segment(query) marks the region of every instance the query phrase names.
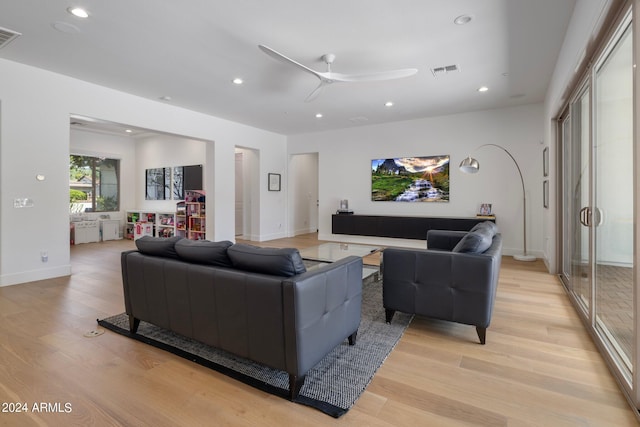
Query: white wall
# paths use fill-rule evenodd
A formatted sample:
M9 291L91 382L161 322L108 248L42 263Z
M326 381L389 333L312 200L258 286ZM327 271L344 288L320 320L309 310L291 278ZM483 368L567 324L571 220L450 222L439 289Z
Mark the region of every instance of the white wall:
M349 207L357 214L463 217L475 216L480 202L492 203L504 240L504 254L522 253L522 186L515 166L506 153L496 147L486 147L476 150L480 145L490 143L497 144L509 150L519 163L524 177L528 200L528 248L536 255L542 255L542 185L540 180L542 169L543 105L536 104L526 106L437 117L289 137L289 154L319 152L319 235L321 239L368 243L381 242L380 238L335 235L331 234L331 214L335 213L340 199L349 199ZM421 203L371 202L371 159L428 155L450 155L450 203ZM465 175L459 171L458 165L469 153L480 161L481 169L477 175ZM385 244L408 246L424 246L424 241L384 239Z
M206 146L208 142L176 136L158 134L135 139L135 187L136 192L134 205L127 205L127 210L146 210L172 212L176 210L177 200L145 200L146 169L154 168L196 165L203 165L203 183L206 179L205 174L207 169L204 161L206 154Z
M286 218L285 206L286 188L281 192L267 194L267 172L285 173L286 165L286 138L281 135L117 91L0 58L0 108L0 285L8 285L70 274L68 198L68 166L70 147L70 114L77 114L199 140L216 141L208 144L202 164L207 164L205 187L208 193L207 228L212 234L209 238L217 240L234 240L234 186L230 181L234 175L234 146L239 145L259 151L260 197L259 239L285 235L282 228ZM17 209L13 207L14 198L31 198L34 202L34 207ZM40 254L44 250L49 252L48 263L41 262ZM46 175L45 181L36 181L36 174Z

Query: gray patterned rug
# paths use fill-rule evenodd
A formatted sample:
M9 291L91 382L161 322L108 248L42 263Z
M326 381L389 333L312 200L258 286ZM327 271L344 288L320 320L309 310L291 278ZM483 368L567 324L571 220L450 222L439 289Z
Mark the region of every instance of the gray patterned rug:
M304 384L295 402L310 406L336 418L347 412L371 381L375 373L395 346L412 319L411 315L396 313L391 324L386 324L382 302L382 286L379 280L363 284L362 317L355 346L349 346L346 341L331 352L308 373ZM288 399L288 374L252 362L171 332L145 322L141 322L137 334L131 334L128 330L128 317L124 313L98 321L99 324L107 329L168 351L220 372L233 378L272 394Z

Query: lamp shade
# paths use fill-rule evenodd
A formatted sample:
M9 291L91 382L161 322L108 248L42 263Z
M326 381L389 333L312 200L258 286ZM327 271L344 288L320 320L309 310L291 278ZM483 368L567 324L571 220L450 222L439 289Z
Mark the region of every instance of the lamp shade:
M479 162L475 159L469 156L466 158L460 163L459 168L462 172L466 173L470 173L473 174L478 172L479 170Z

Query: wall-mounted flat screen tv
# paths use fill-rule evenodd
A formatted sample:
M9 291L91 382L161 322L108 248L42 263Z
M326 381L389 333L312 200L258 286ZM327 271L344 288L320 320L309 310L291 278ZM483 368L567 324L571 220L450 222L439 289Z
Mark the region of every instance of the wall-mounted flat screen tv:
M449 202L449 155L439 155L438 156L408 157L377 159L372 160L371 165L372 182L371 187L371 201L425 202Z

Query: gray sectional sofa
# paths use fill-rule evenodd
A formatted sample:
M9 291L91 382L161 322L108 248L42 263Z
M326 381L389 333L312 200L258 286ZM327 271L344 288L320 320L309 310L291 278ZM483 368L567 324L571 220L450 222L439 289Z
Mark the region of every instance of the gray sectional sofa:
M383 304L385 308L387 322L391 322L395 311L408 313L466 324L475 326L481 345L486 343L486 332L491 320L502 257L502 237L493 221L477 224L470 232L441 230L430 230L427 234L427 249L409 249L389 248L384 250L382 271L383 281Z
M329 352L347 339L354 346L360 321L362 290L362 258L352 257L307 272L298 250L264 248L228 242L193 241L179 238L164 239L144 237L135 241L138 249L121 253L121 262L126 312L129 316L131 332L135 332L142 320L289 374L289 396L291 400L296 398L303 384L306 373Z

